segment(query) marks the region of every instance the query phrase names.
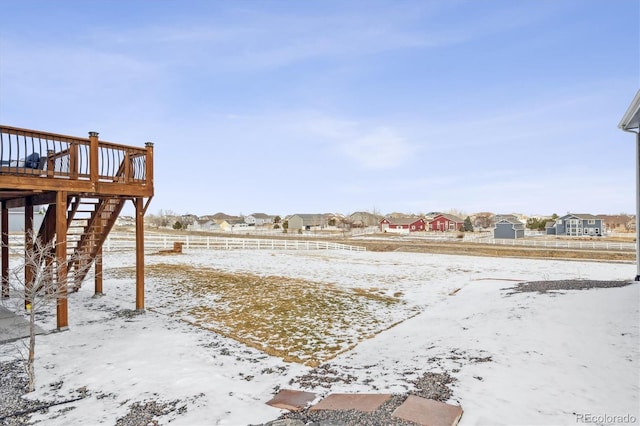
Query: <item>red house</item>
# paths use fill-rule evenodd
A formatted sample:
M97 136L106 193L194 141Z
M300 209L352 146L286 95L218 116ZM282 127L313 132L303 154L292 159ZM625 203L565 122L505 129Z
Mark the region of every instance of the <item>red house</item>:
M456 216L448 214L437 214L432 220L428 222L428 229L431 231L457 231L461 229L464 225L464 220Z
M426 227L426 223L423 218L413 217L411 218L383 218L380 222L380 230L383 232L391 231L392 232L408 232L425 231Z

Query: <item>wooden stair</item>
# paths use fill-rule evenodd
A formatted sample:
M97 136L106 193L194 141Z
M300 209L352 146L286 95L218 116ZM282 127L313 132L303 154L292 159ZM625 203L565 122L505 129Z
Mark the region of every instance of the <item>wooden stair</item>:
M152 142L146 142L143 148L99 140L99 133L92 130L86 138L0 125L0 196L2 223L8 223L10 209L25 207L25 228L30 228L33 221L33 206L48 205L43 225L34 236L31 229L25 229L25 263L25 284L30 285L41 279L55 280L62 290L78 289L88 275L88 267L93 266L96 272L95 287L96 295L102 293L101 261L101 248L127 200L134 204L136 225L136 245L135 306L137 310L144 310L144 215L154 194L154 151ZM9 296L9 254L8 231L2 234L1 289L1 296ZM68 305L66 297L60 297L56 304L57 328L62 331L68 328ZM34 159L38 155L38 162L26 161L27 157Z
M73 291L78 291L109 233L113 227L126 201L124 198L114 197L99 198L74 196L69 200L67 212L67 232L66 236L67 248L67 275L73 277L73 282L68 282ZM49 243L55 239L55 205L50 205L46 212L44 220L39 231L38 236L45 245ZM44 257L53 260L55 257L53 252Z
M114 197L109 198L87 199L78 198L71 204L76 208L71 216L71 209L69 213L67 237L67 252L70 260L69 270L74 278L72 285L73 290L77 291L81 286L90 268L101 249L103 244L114 225L125 203L125 199Z
M66 235L67 251L67 276L73 277L73 282L69 283L72 291L78 291L102 247L103 244L114 225L127 199L119 197L106 197L71 195L67 203L67 231ZM55 237L56 205L50 205L46 213L45 218L38 233L40 240L46 245L53 241ZM115 175L114 182L133 174L131 158L140 154L132 154L122 161ZM51 245L52 252L45 255L46 262L52 264L55 258L53 245Z

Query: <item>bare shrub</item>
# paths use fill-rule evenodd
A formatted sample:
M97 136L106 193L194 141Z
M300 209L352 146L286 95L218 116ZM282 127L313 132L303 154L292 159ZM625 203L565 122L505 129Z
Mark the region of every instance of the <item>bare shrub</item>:
M55 241L43 242L32 230L26 233L26 241L32 241L32 244L26 244L24 248L17 250L13 254L23 259L22 263L10 270L10 291L11 299L3 300L3 304L12 303L15 311L22 309L22 303L29 316L29 337L28 342L22 342L26 350L20 351L23 358L26 358L26 366L28 377L28 391L32 392L35 388L35 375L34 368L35 358L36 314L66 298L68 291L66 282L60 283L57 278L62 274L66 274L72 264L72 271L67 277L67 282L74 282L75 276L86 276L86 272L91 266L91 262L81 261L80 256L72 256L59 263L55 258ZM30 278L26 278L28 270Z

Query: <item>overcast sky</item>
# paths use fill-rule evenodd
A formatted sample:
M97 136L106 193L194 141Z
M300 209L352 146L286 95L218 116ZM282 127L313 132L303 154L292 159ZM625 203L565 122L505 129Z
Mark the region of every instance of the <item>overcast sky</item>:
M147 140L155 145L155 196L148 211L171 210L180 214L247 214L258 212L283 215L299 213L373 211L381 213L447 211L542 214L635 212L635 138L616 127L640 85L640 4L637 0L331 1L189 1L66 1L0 1L0 123L7 125L78 136L97 130L102 140L143 147ZM130 202L124 214L134 212Z

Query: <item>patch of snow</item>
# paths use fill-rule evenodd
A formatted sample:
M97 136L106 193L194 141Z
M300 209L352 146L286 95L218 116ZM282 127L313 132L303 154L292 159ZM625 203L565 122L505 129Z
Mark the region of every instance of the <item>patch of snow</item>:
M350 288L379 288L387 294L402 293L401 298L421 313L371 338L328 362L339 371L358 377L350 383L337 381L328 388L312 390L326 396L329 392L406 392L411 380L428 371L448 371L455 379L451 401L465 409L460 424L576 424L578 414L635 416L636 422L640 420L640 303L638 283L617 288L510 294L506 289L524 281L573 279L622 280L635 276L634 264L501 258L408 253L342 252L324 251L298 252L186 250L183 255L167 256L146 255L146 264L171 263L215 268L222 271L293 277ZM162 423L235 425L263 423L278 417L282 411L265 404L278 388L296 388L295 378L309 372L311 368L286 362L224 337L156 312L153 307L170 303L160 281L146 280L146 313L134 313L135 281L109 277L109 268L136 265L132 251L104 255L104 297L94 298L91 280L69 298L69 331L38 336L36 347L36 391L27 397L42 400L62 399L84 387L89 393L85 399L51 409L31 418L49 425L88 424L110 424L126 414L132 403L153 400L168 402L178 400L187 410L175 410L163 417ZM16 344L0 344L0 362L16 357ZM55 309L38 324L47 329L55 329Z

